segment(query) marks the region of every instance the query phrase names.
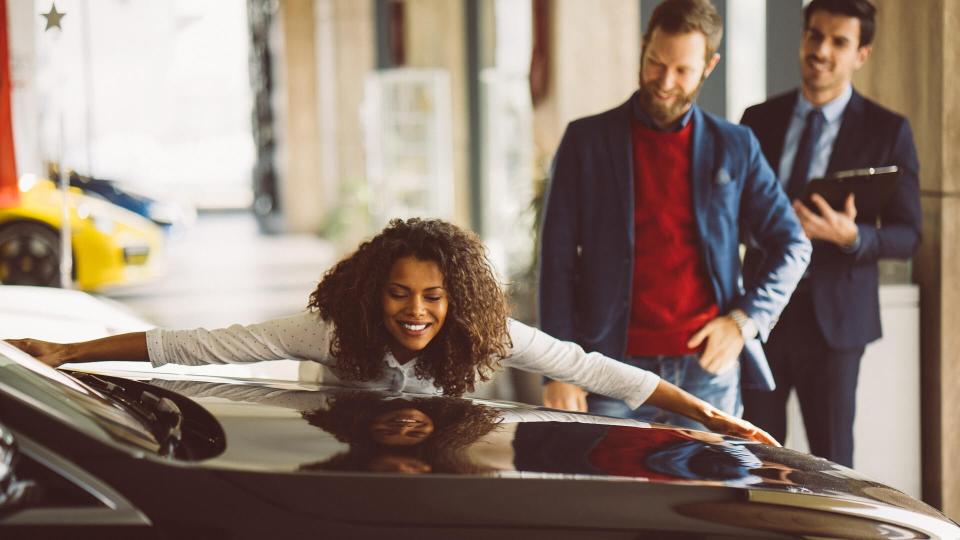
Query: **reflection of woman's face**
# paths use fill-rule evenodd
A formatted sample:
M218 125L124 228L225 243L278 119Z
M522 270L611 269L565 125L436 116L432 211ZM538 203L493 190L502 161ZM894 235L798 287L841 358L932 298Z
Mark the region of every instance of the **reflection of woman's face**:
M370 433L373 440L380 444L390 446L407 446L419 444L432 434L434 430L434 424L431 418L418 409L409 407L384 413L374 418L370 428Z
M398 361L406 362L422 351L439 332L445 322L448 306L447 294L443 286L443 276L436 262L420 260L411 256L395 260L382 293L382 303L384 324L392 339L393 345L391 349Z

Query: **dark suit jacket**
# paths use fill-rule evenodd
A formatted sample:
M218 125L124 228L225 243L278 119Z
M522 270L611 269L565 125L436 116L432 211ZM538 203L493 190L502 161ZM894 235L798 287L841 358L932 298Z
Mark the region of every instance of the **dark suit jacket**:
M541 234L539 306L541 329L559 338L576 342L589 351L597 351L614 358L624 357L629 321L634 258L634 173L631 131L632 99L607 112L573 121L566 130L554 160ZM788 202L760 151L757 140L748 129L714 117L694 106L692 117L692 197L701 249L721 314L739 306L754 320L764 339L809 262L810 247ZM766 259L752 288L743 288L738 244L742 222L772 256ZM741 359L743 386L772 389L774 382L758 339L748 341Z
M833 348L841 350L860 348L881 336L879 300L878 261L881 257L910 258L920 242L921 224L918 178L919 164L911 130L907 119L880 106L854 91L842 117L842 122L828 163L827 172L868 167L895 165L901 170L897 191L882 211L878 221L857 220L861 244L854 253L845 253L835 245L825 242L814 242L813 256L809 270L817 322L828 344ZM770 164L779 167L785 137L798 94L795 90L745 110L742 123L753 129ZM751 249L745 261L745 274L749 281L762 266L763 254Z

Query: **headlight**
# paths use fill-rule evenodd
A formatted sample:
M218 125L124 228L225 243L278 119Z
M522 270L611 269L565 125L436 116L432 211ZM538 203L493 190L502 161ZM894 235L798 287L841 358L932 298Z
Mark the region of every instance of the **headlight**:
M115 228L115 222L111 219L106 217L98 216L94 215L91 220L95 228L99 231L105 234L112 234Z
M19 178L18 183L18 187L21 192L26 192L32 189L36 185L38 181L38 177L33 174L24 174Z

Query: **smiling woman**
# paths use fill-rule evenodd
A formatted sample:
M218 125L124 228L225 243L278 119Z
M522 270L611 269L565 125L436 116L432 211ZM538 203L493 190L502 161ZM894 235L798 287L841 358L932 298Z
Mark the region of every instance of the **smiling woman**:
M418 378L430 379L447 394L456 395L473 390L475 382L488 379L498 359L507 356L510 341L506 300L487 260L485 250L479 239L446 222L435 220L396 221L329 271L310 298L309 307L318 311L321 317L334 323L335 330L330 352L337 357L337 376L366 381L379 375L384 353L389 351L398 364L412 366Z
M221 329L168 330L156 329L67 345L27 339L10 342L49 365L104 360L144 360L158 366L170 363L193 365L252 362L293 358L323 363L346 386L459 396L502 366L521 368L581 386L593 392L624 400L634 408L645 402L689 417L712 430L776 444L767 434L744 421L722 412L650 373L557 339L509 318L505 297L486 257L485 247L476 236L441 220L394 220L383 231L329 270L311 295L307 311L294 316L247 326L235 325ZM406 437L424 433L427 423L409 414L379 419L384 436Z

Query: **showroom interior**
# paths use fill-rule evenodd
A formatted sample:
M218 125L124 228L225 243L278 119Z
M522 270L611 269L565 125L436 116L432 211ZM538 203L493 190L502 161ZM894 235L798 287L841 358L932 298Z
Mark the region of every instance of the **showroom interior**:
M169 205L177 215L162 233L165 267L147 282L89 287L92 292L125 305L154 325L185 327L255 321L303 310L309 293L328 266L396 217L437 216L479 233L508 289L516 319L535 324L537 221L552 158L569 121L619 105L637 86L641 34L655 0L177 0L47 0L6 0L4 83L9 100L13 153L1 148L0 205L22 182L72 170L79 177L113 179ZM960 4L951 0L875 0L880 15L872 59L854 78L856 90L910 119L919 153L923 240L913 261L881 263L881 297L884 337L866 350L858 395L856 469L939 508L954 519L960 517L960 270L960 103L952 92L960 50ZM702 108L736 123L746 107L798 85L796 43L800 40L803 0L713 0L726 23L721 62L697 99ZM539 378L512 373L478 389L482 397L532 402L539 400ZM788 447L807 450L795 403ZM297 367L284 366L286 376L297 377ZM62 15L51 25L51 9Z

